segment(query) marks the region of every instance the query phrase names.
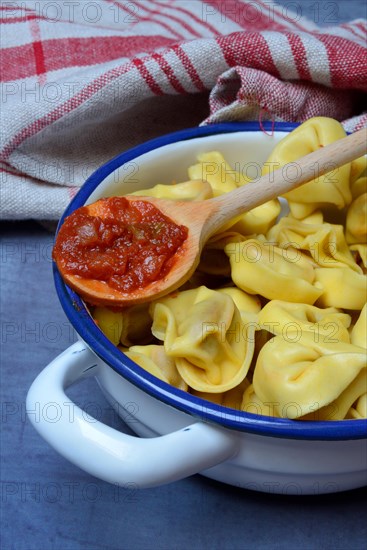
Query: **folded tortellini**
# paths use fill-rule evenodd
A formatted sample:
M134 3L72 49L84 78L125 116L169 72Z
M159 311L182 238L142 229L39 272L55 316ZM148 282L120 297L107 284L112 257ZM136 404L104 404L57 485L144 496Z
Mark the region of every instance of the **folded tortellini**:
M198 271L213 275L225 276L230 277L230 267L228 258L224 251L225 246L230 243L239 242L243 241L243 236L236 232L232 231L225 231L214 235L205 245L201 255L198 267Z
M281 211L281 206L278 199L274 199L254 208L241 216L237 220L231 227L231 229L244 235L261 234L265 234L275 223Z
M203 287L196 289L183 291L153 303L150 310L153 318L152 332L157 339L163 341L165 350L168 356L174 358L178 371L187 384L196 391L214 393L221 393L232 389L243 381L248 371L254 351L254 332L255 328L252 324L246 326L236 305L230 295Z
M213 197L213 193L212 188L207 181L200 179L197 179L179 183L167 185L162 184L158 184L151 188L137 191L130 194L140 196L147 196L164 199L188 201L192 201L205 200Z
M220 292L231 297L234 303L238 309L243 320L247 324L251 323L255 324L256 331L259 328L258 323L258 315L261 309L261 303L258 296L250 295L236 287L226 287L217 290Z
M99 327L106 336L116 345L130 346L139 343L144 344L148 343L152 340L151 327L152 320L149 314L149 306L146 304L140 304L121 310L117 310L102 306L95 307L93 311L93 317Z
M361 310L366 301L367 293L367 277L364 273L359 273L347 267L341 268L332 268L334 269L324 268L315 268L315 277L316 281L323 290L316 303L317 307L333 307L354 310Z
M351 331L351 344L367 349L367 302L361 311L359 316Z
M350 187L353 199L357 198L358 196L367 191L367 176L366 172L367 168L367 158L364 156L351 162L351 166L350 183Z
M251 238L239 243L229 243L224 249L230 260L232 279L236 286L251 294L259 294L269 299L281 299L293 302L301 302L309 304L313 304L323 292L322 286L317 284L314 268L310 260L298 251L285 251L271 243L258 238Z
M330 160L330 171L323 176L317 176L317 166L315 166L315 179L295 190L288 192L284 196L288 201L291 212L295 218L302 219L321 207L329 205L334 205L340 209L351 203L352 197L350 189L351 169L351 162L337 169ZM264 165L263 173L268 173L293 161L296 170L296 161L302 157L345 136L346 134L341 124L333 119L325 117L315 117L306 121L290 133L277 144ZM290 173L284 176L292 177Z
M179 374L176 367L174 359L167 355L162 345L151 345L139 346L131 346L125 353L125 354L148 372L153 375L177 388L187 391L188 387Z
M188 168L188 174L191 179L201 179L206 181L211 185L214 196L218 196L235 189L239 186L249 181L245 178L243 178L242 174L238 171L233 170L220 152L216 151L212 151L208 153L202 153L197 156L198 162Z
M355 244L350 246L350 250L356 262L361 268L364 273L367 273L367 243L361 243L359 244Z
M358 419L358 420L367 418L367 392L366 392L358 398L348 412L347 418L354 419Z
M299 418L312 413L329 405L339 399L338 410L334 411L333 420L343 419L352 405L366 390L366 353L361 348L345 342L337 342L331 343L317 342L311 333L304 332L297 342L289 342L281 336L274 336L262 349L258 357L253 378L254 392L263 403L272 403L277 416L287 418Z
M315 341L320 341L326 343L343 342L350 343L350 338L348 330L351 322L351 316L335 308L319 308L313 305L297 303L291 303L286 301L272 300L265 305L258 315L258 320L262 329L267 330L275 335L279 335L290 342L297 342L301 336L307 332L314 336Z
M250 384L246 377L241 383L232 389L222 393L216 393L200 392L195 390L191 390L191 393L196 396L221 406L228 407L237 410L241 410L241 406L244 392Z
M314 267L314 285L322 291L315 302L318 307L332 307L356 310L361 310L367 298L367 280L365 263L367 262L367 248L365 244L353 245L349 247L346 241L342 226L328 223L312 224L288 216L281 219L269 232L267 236L270 241L275 241L288 255L288 251L297 250L303 254L308 254L312 259Z
M101 330L110 341L117 346L120 344L120 339L123 328L123 316L121 311L115 311L109 308L101 306L94 307L93 318Z
M139 304L125 309L122 311L123 319L123 328L120 337L120 343L125 346L129 346L137 343L146 344L152 341L151 326L152 321L149 312L149 304Z
M357 197L351 204L349 207L346 220L346 239L349 244L359 243L367 243L367 192Z
M267 416L278 418L280 417L277 411L273 402L264 402L259 398L254 389L253 384L250 384L243 393L240 409L245 412L258 415Z
M289 418L304 421L325 421L349 419L363 419L367 418L367 393L362 393L366 385L366 374L364 368L350 385L332 402L319 408L317 402L310 405L311 412L296 417L297 414L302 414L297 402L291 402L283 406L282 411L279 410L279 403L274 401L269 401L263 402L256 393L252 384L247 388L243 394L241 405L241 410L249 413L268 416L276 418ZM356 395L360 395L351 408L350 405Z
M367 191L367 176L364 176L359 178L351 185L351 190L353 199L355 199Z
M308 253L319 267L325 267L330 268L347 266L358 273L362 272L361 271L348 247L344 234L343 226L327 223L313 224L295 219L286 215L269 231L267 236L270 241L275 241L280 247L285 248L292 247Z
M213 151L208 153L198 154L198 161L200 162L188 168L189 177L194 178L202 178L208 181L212 187L214 196L218 196L233 190L242 185L246 185L251 179L238 170L233 170L226 161L221 153L217 151ZM226 225L226 229L230 228L235 231L244 235L250 235L256 233L266 233L275 222L281 210L281 206L278 199L273 199L237 217L231 222Z

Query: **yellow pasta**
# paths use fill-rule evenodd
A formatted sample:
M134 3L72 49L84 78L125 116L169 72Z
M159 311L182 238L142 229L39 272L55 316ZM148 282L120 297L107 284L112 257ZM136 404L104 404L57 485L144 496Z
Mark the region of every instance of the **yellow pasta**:
M309 259L297 251L295 256L293 251L286 251L269 242L264 242L258 238L252 238L240 243L229 243L224 249L230 260L232 281L241 289L251 294L259 294L269 299L287 299L292 302L301 302L313 304L323 292L322 288L316 281L314 268Z
M140 196L149 196L163 199L192 201L203 200L212 198L213 194L212 188L208 182L201 179L193 179L183 183L169 185L159 184L151 188L137 191L130 194Z
M224 251L225 246L230 243L239 242L243 241L243 236L233 231L227 231L225 232L217 233L210 239L204 248L200 258L200 262L198 267L198 271L208 274L230 277L230 267L228 258Z
M366 159L362 157L287 194L290 213L277 221L280 210L279 200L270 201L233 220L212 237L205 246L197 270L185 285L170 295L154 301L118 311L101 306L92 308L93 317L105 335L129 357L148 372L168 384L218 405L255 414L295 420L359 420L367 417L367 218ZM188 168L189 181L137 191L136 195L188 201L203 200L225 193L249 182L249 178L231 167L219 151L198 154L198 162ZM338 121L318 116L299 126L276 146L262 170L266 173L344 136L345 132Z
M107 307L99 306L95 307L93 311L93 317L99 327L106 336L116 345L130 346L137 342L146 343L152 340L151 327L151 319L147 304L141 304L122 310L113 310Z
M347 417L347 418L354 419L366 419L367 417L367 392L364 393L364 394L359 397L353 405L348 412Z
M198 155L199 162L188 169L189 177L193 179L202 178L210 183L214 196L218 196L222 194L230 191L241 185L245 185L251 180L239 171L233 170L226 161L221 153L217 151ZM225 226L244 235L250 235L254 233L266 233L275 222L280 212L281 208L280 203L278 199L273 199L239 216Z
M111 342L117 346L120 342L120 339L123 328L123 316L121 311L114 311L106 307L99 306L94 309L93 313L93 317L99 327Z
M217 151L211 151L213 152L200 154L198 156L198 163L189 167L188 170L189 179L201 179L207 181L211 186L215 197L230 191L236 189L236 187L246 182L246 180L244 181L240 173L232 169L226 161L221 153Z
M355 199L365 192L367 192L367 177L365 176L358 178L351 186L351 190L353 199Z
M269 231L268 236L269 241L274 241L282 248L294 247L310 254L316 264L320 267L325 267L330 268L347 266L358 273L362 272L350 251L344 235L343 226L328 223L312 224L307 221L307 223L287 216L283 218Z
M316 281L323 290L316 303L317 307L334 307L355 310L361 310L366 301L367 293L367 276L362 273L358 273L350 268L346 267L344 268L319 268L315 269L315 277Z
M236 287L226 287L217 290L231 297L238 309L244 322L249 322L258 323L258 315L261 309L261 304L259 298L255 296L248 294L240 289Z
M243 395L240 407L242 411L258 415L272 416L273 417L279 418L279 415L275 409L275 406L273 402L264 402L259 398L254 389L253 383L252 385L251 383L243 393Z
M360 266L363 272L366 273L367 271L367 243L362 243L360 244L350 245L350 250L355 259L356 263Z
M351 163L350 186L351 191L353 199L357 198L360 194L367 192L367 179L366 175L367 163L367 157L361 157L355 160Z
M262 329L267 330L275 335L279 335L290 342L297 341L301 335L307 332L314 336L315 341L321 341L326 343L343 342L349 343L350 339L348 328L351 322L351 316L335 308L320 308L307 304L293 303L277 300L273 300L264 306L258 316L258 320Z
M140 346L131 346L125 353L127 356L138 364L148 372L160 379L180 389L187 390L188 387L179 374L176 367L174 359L167 355L162 345L150 345Z
M314 211L314 212L302 219L302 222L308 224L315 225L322 224L324 221L324 216L322 211L320 210L319 210ZM297 220L290 214L289 214L288 218L292 219Z
M306 332L296 341L288 341L281 336L275 336L261 350L257 361L253 379L254 391L261 401L273 403L277 416L289 418L298 418L322 408L339 398L341 399L335 419L342 419L356 399L360 396L359 392L365 388L366 380L366 354L361 348L345 342L335 342L331 343L317 342L311 333ZM347 395L341 396L356 379L361 373L361 378Z
M330 160L330 171L323 176L319 176L315 165L315 179L301 187L283 195L288 201L291 212L295 218L302 219L321 207L332 205L342 208L350 203L352 199L350 188L351 168L351 163L346 164L337 170ZM274 149L264 165L263 173L268 173L293 161L293 172L297 174L297 160L303 156L346 136L346 134L340 123L335 120L325 117L314 117L305 122L286 136ZM294 177L291 170L284 177Z
M348 210L346 221L346 238L347 242L352 244L357 243L367 243L367 192L359 196L353 201Z
M232 298L226 294L203 287L197 289L180 292L176 295L161 299L152 304L152 315L153 319L152 332L160 340L164 342L165 350L168 356L175 358L177 368L181 376L190 387L201 392L221 393L232 389L243 381L248 371L253 354L254 346L254 326L247 326L243 321L241 315Z
M281 206L279 201L274 199L263 204L242 215L231 227L232 231L237 231L243 235L264 234L273 226L281 210Z
M250 384L248 380L245 378L242 383L241 383L234 388L228 391L221 393L200 392L195 390L191 390L191 393L196 396L216 404L235 409L240 411L244 392Z
M367 305L366 303L361 311L357 321L354 325L351 332L351 344L367 349Z
M140 343L148 343L152 340L151 327L151 318L149 314L149 306L146 304L140 304L123 310L122 314L123 316L123 329L120 338L120 343L125 346L129 346L139 342Z

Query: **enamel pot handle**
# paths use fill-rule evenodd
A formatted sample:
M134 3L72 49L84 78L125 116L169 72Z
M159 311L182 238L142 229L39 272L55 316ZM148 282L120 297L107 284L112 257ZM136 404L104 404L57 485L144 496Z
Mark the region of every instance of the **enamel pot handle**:
M96 375L99 369L103 368L97 356L82 342L76 342L47 366L38 376L29 390L26 405L29 419L41 436L63 456L87 472L105 481L117 484L133 483L140 488L147 488L175 481L215 466L237 453L237 437L225 429L201 422L196 423L172 433L152 438L141 438L125 434L89 417L74 403L71 416L70 399L64 392L67 387L84 378ZM51 407L57 412L56 416L49 419L50 414L42 414ZM37 409L41 414L34 414Z

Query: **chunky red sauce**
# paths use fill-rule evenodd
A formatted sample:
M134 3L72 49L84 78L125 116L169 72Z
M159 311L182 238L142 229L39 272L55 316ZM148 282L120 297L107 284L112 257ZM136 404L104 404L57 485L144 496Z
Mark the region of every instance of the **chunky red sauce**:
M89 279L97 279L105 282L114 289L126 292L145 287L150 283L160 279L168 273L174 263L174 256L186 239L189 230L184 226L178 226L151 203L141 200L131 202L123 197L110 197L97 202L103 201L100 215L91 215L88 210L88 206L80 208L67 217L58 234L53 252L53 257L61 271Z

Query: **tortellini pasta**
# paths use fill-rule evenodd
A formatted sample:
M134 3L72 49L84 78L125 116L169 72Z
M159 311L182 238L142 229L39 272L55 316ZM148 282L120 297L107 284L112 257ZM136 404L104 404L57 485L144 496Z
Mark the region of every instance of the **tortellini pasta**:
M361 157L355 160L351 163L350 186L351 191L353 199L357 198L357 197L366 192L367 188L367 179L366 175L367 163L367 157Z
M367 176L364 176L359 178L351 185L351 190L353 198L354 199L355 199L367 191Z
M226 245L230 243L240 242L243 240L243 236L239 233L228 231L214 235L207 243L201 255L198 271L203 272L210 275L229 276L231 271L229 261L224 251Z
M351 322L351 316L335 308L318 308L314 306L306 304L293 303L277 300L272 300L266 304L258 315L258 320L261 327L275 335L279 335L290 342L296 342L302 334L309 333L314 337L315 341L322 341L330 344L340 341L350 343L350 338L348 330Z
M214 196L218 196L235 189L241 184L245 183L248 181L243 179L241 173L233 170L226 161L221 153L217 151L212 151L211 153L198 154L198 163L189 167L188 172L189 178L193 180L197 179L201 179L208 182L211 186Z
M260 352L253 377L253 385L255 393L263 403L269 402L273 403L277 415L281 417L298 418L325 407L339 398L338 409L335 413L334 420L343 419L352 405L366 389L366 354L364 350L349 343L341 342L326 343L321 341L317 342L311 332L306 332L296 341L288 341L281 336L276 336L267 343Z
M250 384L243 393L240 409L245 412L260 415L270 416L278 418L280 417L277 411L274 406L274 403L269 401L265 402L262 401L255 392L253 384Z
M114 311L106 307L99 306L94 309L93 313L93 317L95 321L99 327L109 340L117 346L120 342L120 338L123 328L123 314L119 311Z
M258 319L258 315L261 309L261 304L259 298L256 296L250 295L235 287L226 287L219 289L219 292L230 296L237 307L244 322L252 322L257 323Z
M165 351L164 346L160 345L151 345L137 346L132 346L127 350L125 350L125 354L148 372L160 379L180 389L187 390L188 386L181 377L178 372L174 359L168 356Z
M180 375L191 388L201 392L221 393L232 389L243 381L247 373L251 363L254 347L254 333L255 327L244 323L239 310L230 296L222 292L211 290L203 286L197 289L184 291L153 303L151 307L153 321L152 332L157 339L163 341L165 350L168 356L174 358Z
M315 304L323 307L337 307L349 309L361 309L366 300L367 284L367 278L347 244L342 225L326 223L317 224L294 219L289 216L285 216L269 231L267 236L270 242L275 241L278 246L286 251L293 248L304 254L308 254L313 261L314 267L315 286L322 290Z
M353 201L348 210L346 221L346 238L348 242L352 244L357 243L367 243L367 192L360 195Z
M230 259L232 279L236 286L251 294L259 294L269 299L278 298L295 302L301 302L312 304L320 297L323 291L321 285L317 285L314 267L307 257L301 254L297 254L296 259L292 252L287 253L282 249L270 243L263 242L260 238L251 238L239 243L231 243L225 246L225 251Z
M358 420L367 418L367 290L366 159L362 157L285 195L291 212L279 219L280 204L278 200L270 201L234 219L212 236L204 248L198 268L186 284L170 295L146 304L114 311L100 306L90 308L95 321L108 338L136 363L161 381L215 404L247 413L295 420ZM223 194L250 181L238 168L234 171L219 151L198 154L197 163L188 168L189 181L160 185L134 193L160 198L189 201L204 200ZM345 132L337 121L319 116L301 125L278 144L261 171L265 173L344 136Z
M208 393L191 390L191 393L196 396L216 404L231 408L233 409L240 410L242 405L243 395L245 391L250 384L246 377L242 382L234 388L225 392L221 393Z
M346 242L342 226L328 223L314 224L297 220L288 216L281 219L278 224L271 229L268 234L268 239L275 242L282 248L292 246L310 254L315 264L320 267L348 267L357 272L361 271L353 257Z
M350 250L356 262L361 268L364 273L367 273L367 243L362 243L360 244L350 245Z
M356 419L363 419L367 418L367 392L364 393L364 394L359 397L354 406L352 406L348 412L347 418Z
M351 172L351 162L337 169L330 160L330 171L323 176L317 176L317 166L315 166L315 179L299 188L289 192L283 195L288 201L291 212L295 218L302 219L321 207L329 205L334 205L340 209L351 203L352 197L350 188ZM340 123L335 120L325 117L314 117L305 122L285 137L274 149L264 165L263 173L268 173L293 161L295 169L298 159L324 146L344 137L346 133Z
M212 198L213 194L212 188L207 181L200 179L195 179L177 184L166 185L162 184L158 184L154 187L134 192L133 195L144 196L149 196L162 199L194 201Z
M366 303L361 311L359 316L351 331L351 343L354 345L359 346L367 350L367 305Z
M151 318L148 311L148 306L145 304L130 307L120 311L101 306L95 307L93 311L93 317L96 322L104 334L116 345L130 346L139 342L144 344L149 343L152 339L151 328Z
M189 177L193 179L198 178L202 178L210 183L214 196L218 196L222 194L230 191L241 185L248 183L250 179L240 171L233 170L226 161L221 153L217 151L198 155L199 162L188 169ZM281 206L278 199L273 199L237 217L234 221L227 224L226 229L230 228L245 235L250 235L254 233L265 233L273 224L276 220L281 210Z
M359 310L365 305L367 294L367 279L366 275L354 271L348 268L334 268L333 269L325 268L315 269L315 277L317 282L324 289L316 304L320 307L335 307L355 310Z

